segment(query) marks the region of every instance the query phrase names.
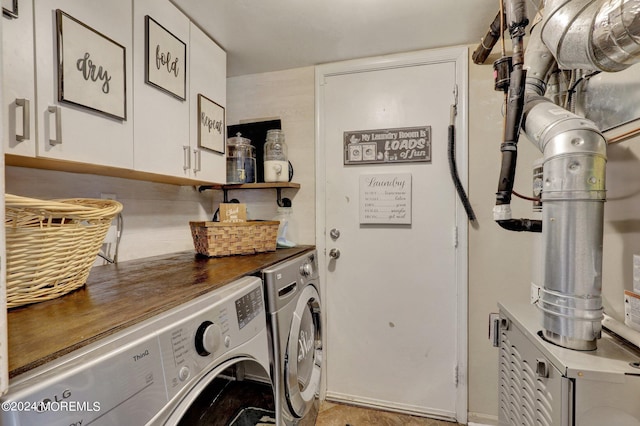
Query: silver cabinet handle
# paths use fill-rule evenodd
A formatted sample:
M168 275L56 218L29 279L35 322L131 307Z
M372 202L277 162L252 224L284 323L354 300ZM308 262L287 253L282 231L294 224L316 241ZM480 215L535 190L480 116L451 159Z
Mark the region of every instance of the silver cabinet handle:
M196 166L193 170L194 172L198 172L201 171L201 150L195 149L193 150L195 159Z
M188 146L183 146L183 170L186 171L190 169L191 167L190 147Z
M30 102L28 99L20 98L15 100L16 106L22 108L22 121L23 129L22 134L15 133L16 141L20 142L30 139ZM17 107L16 110L16 124L18 120L17 113Z
M62 144L62 136L61 113L61 108L58 106L49 106L48 111L50 114L55 116L55 133L56 135L54 139L49 138L50 145L55 145ZM50 135L51 133L51 127L50 129Z

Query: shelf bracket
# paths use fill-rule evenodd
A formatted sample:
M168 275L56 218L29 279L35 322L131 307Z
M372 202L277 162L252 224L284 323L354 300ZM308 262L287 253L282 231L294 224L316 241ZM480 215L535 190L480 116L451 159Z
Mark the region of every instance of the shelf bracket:
M251 189L272 188L276 189L276 196L277 194L276 202L279 207L291 207L291 199L282 197L282 190L284 187L291 188L299 188L299 184L294 184L287 186L275 186L271 185L257 186L254 184L233 184L229 185L203 185L198 187L198 191L202 192L206 190L223 190L223 203L229 203L229 191L236 189Z
M279 207L283 207L282 193L281 188L276 188L277 196L277 204Z
M287 198L282 198L282 194L281 189L283 188L278 187L277 189L276 187L277 195L277 205L280 207L291 207L292 205L291 199Z

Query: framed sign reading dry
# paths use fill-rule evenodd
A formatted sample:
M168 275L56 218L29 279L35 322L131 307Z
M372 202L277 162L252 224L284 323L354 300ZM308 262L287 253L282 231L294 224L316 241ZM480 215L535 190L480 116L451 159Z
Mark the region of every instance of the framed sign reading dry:
M198 130L198 146L204 148L223 154L225 150L225 109L221 106L201 94L198 94L198 117L199 121Z
M59 9L56 12L57 36L58 83L58 100L81 106L104 114L111 117L126 120L126 48Z
M148 15L145 18L146 55L145 56L145 81L149 84L158 88L179 99L186 100L186 44L179 39Z

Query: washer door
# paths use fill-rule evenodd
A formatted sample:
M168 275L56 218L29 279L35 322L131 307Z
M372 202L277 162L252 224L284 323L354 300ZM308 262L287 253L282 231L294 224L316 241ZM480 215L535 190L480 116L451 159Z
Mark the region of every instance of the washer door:
M321 374L322 352L321 327L321 308L319 294L313 285L307 285L301 293L293 317L288 340L284 372L287 401L292 414L301 418L310 410L319 391Z
M258 363L247 357L239 357L227 361L217 366L198 379L190 386L186 387L149 422L146 426L236 426L248 424L276 424L274 394L272 384L250 379L251 372L257 372L262 376L268 377L268 373Z

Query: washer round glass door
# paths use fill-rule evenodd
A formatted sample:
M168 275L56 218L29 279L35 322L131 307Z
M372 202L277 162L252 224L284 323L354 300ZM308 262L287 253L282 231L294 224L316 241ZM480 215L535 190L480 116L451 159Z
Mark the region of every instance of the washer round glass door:
M312 406L320 385L322 354L321 325L321 308L319 295L314 286L308 284L300 294L294 314L288 340L285 368L285 381L287 400L292 414L298 417L303 417L309 411Z
M260 364L247 357L238 357L229 360L217 366L195 381L164 408L148 425L166 426L170 425L185 426L236 426L250 424L276 424L274 394L271 383L250 379L249 375L258 374L267 378L268 374Z

